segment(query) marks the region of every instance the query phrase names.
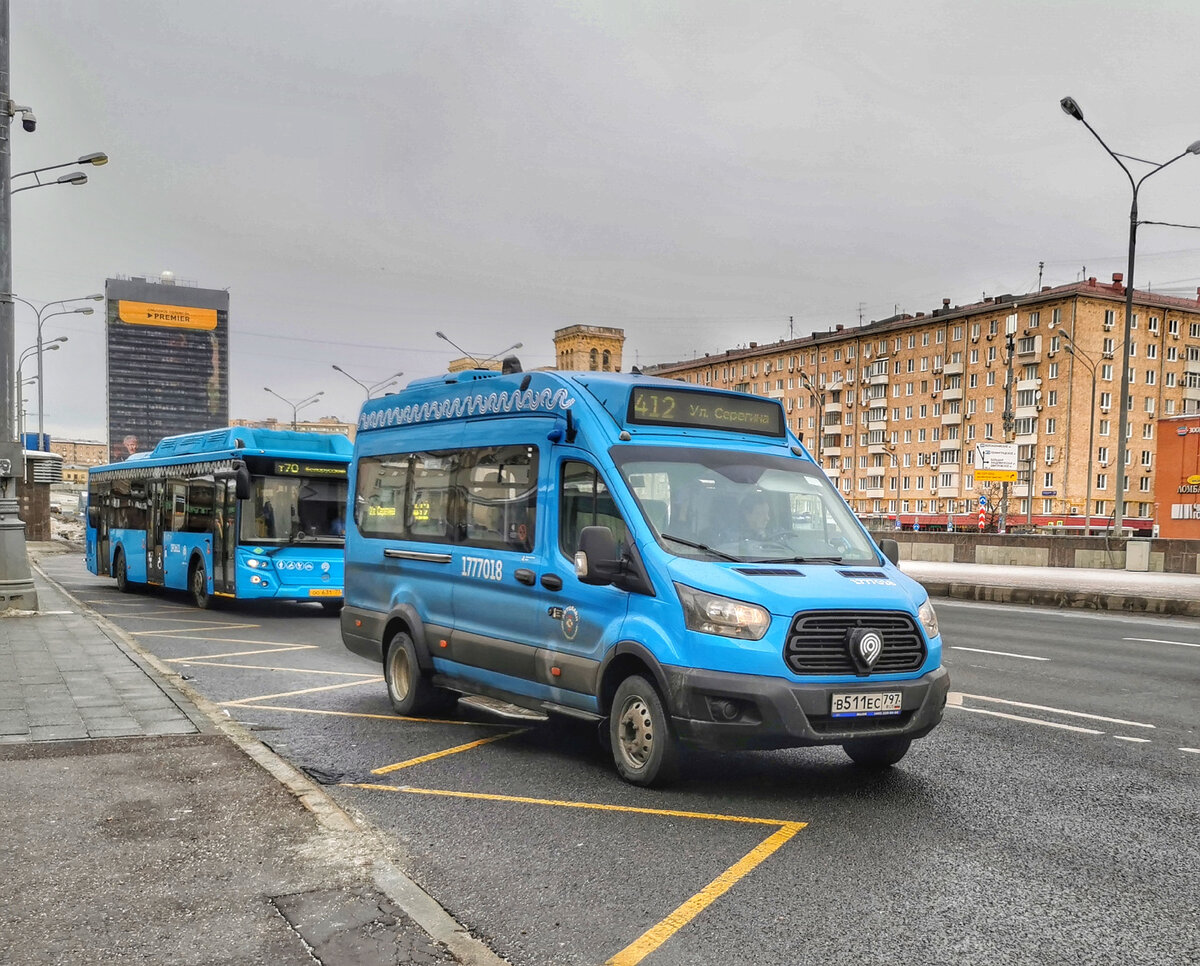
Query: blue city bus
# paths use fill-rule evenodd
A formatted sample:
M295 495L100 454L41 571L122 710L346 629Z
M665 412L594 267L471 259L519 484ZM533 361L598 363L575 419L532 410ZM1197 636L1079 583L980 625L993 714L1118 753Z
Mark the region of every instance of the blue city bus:
M345 435L230 427L164 438L151 452L133 454L123 461L88 470L86 549L88 570L96 574L113 576L122 592L144 585L186 590L199 608L209 607L214 598L318 601L330 614L340 612L343 599L343 560L348 467L353 445Z
M937 618L925 589L898 570L895 541L874 541L791 430L779 401L634 374L471 370L413 382L402 392L366 402L360 415L349 482L353 511L346 542L346 599L340 626L345 647L381 666L392 707L401 715L445 713L462 694L488 696L541 712L598 722L622 778L642 786L670 781L683 745L750 750L832 744L863 768L888 768L941 721L949 687Z

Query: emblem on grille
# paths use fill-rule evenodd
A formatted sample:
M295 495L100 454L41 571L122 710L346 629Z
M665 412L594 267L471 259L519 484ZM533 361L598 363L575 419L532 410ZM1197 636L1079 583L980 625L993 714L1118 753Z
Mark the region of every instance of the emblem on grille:
M858 673L863 674L869 673L880 657L883 647L883 641L881 635L875 630L863 628L852 628L847 633L847 646L849 654Z

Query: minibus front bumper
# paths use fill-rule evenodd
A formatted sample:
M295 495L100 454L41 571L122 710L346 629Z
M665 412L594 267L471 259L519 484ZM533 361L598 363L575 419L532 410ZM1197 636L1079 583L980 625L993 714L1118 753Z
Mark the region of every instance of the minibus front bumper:
M771 749L844 743L853 739L873 737L919 738L929 733L942 719L950 683L948 671L942 666L914 680L871 682L865 679L850 684L794 683L778 678L664 666L668 688L667 701L673 727L681 742L714 749ZM900 714L856 717L833 717L831 713L833 694L856 691L901 692Z

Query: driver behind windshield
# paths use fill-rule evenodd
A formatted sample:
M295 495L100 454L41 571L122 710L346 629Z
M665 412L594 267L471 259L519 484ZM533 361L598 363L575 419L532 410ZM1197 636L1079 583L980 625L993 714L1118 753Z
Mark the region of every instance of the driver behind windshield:
M744 530L743 536L748 539L761 541L767 539L772 531L770 524L771 514L770 498L767 493L761 490L755 490L744 498L741 505Z

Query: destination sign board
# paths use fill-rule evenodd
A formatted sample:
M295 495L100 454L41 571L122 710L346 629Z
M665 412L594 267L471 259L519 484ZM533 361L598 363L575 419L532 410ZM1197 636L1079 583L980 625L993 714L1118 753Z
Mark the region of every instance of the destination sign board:
M685 428L694 428L744 433L782 438L786 435L783 410L779 403L773 400L737 393L719 393L654 386L635 386L631 393L627 417L627 423Z

